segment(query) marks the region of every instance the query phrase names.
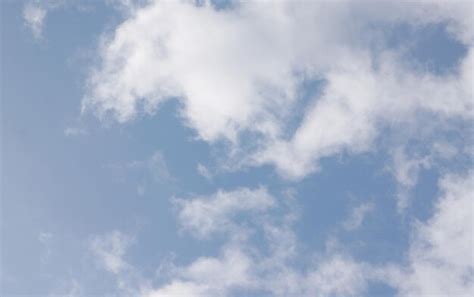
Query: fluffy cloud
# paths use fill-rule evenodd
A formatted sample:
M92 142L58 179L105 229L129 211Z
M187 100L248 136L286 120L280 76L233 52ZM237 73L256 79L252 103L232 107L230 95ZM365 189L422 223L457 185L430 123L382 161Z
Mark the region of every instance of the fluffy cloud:
M226 296L230 290L241 287L251 287L254 281L251 277L250 271L252 267L251 259L244 253L238 249L230 248L224 251L222 257L216 258L200 258L180 272L180 279L175 280L159 289L149 291L144 294L148 297L177 296Z
M202 235L212 235L211 230L224 226L227 238L218 255L213 257L200 257L187 266L175 269L173 278L158 288L152 288L142 291L143 296L151 297L172 296L231 296L239 292L250 292L283 296L357 296L366 290L368 281L366 265L355 261L343 253L330 248L323 257L315 257L308 265L308 269L299 269L291 263L298 258L298 241L292 227L296 216L295 209L286 203L292 196L284 195L283 201L271 196L265 188L255 189L240 189L228 192L218 191L209 198L194 198L190 200L182 200L177 204L180 223L192 232ZM228 227L237 225L253 231L254 236L234 236L235 228ZM239 221L233 214L240 213L247 216L245 222ZM255 244L256 236L263 244ZM259 222L256 224L249 224L250 221ZM276 210L280 215L275 215Z
M234 166L268 164L274 164L281 174L289 178L300 178L318 169L318 161L322 158L344 152L355 153L372 150L375 141L385 126L396 127L399 122L411 122L419 111L424 111L436 118L472 118L472 79L473 49L469 51L456 72L440 75L418 71L409 67L399 53L385 46L374 25L387 26L403 23L419 26L435 23L446 23L450 33L467 47L473 46L472 17L468 4L436 2L406 3L365 3L339 2L335 3L280 1L271 5L260 2L238 2L230 9L219 9L206 2L200 6L188 1L152 1L149 5L131 10L131 17L118 26L112 36L105 36L100 48L101 63L94 68L88 80L88 91L83 102L83 110L92 110L100 116L110 115L122 122L129 121L141 113L153 113L161 103L172 98L178 98L181 103L181 115L186 124L194 129L200 138L211 143L224 140L233 144L232 152L244 152L231 162ZM304 82L310 80L325 82L321 95L311 99L308 107L301 110L300 90ZM240 145L244 137L252 137L252 148ZM294 132L291 127L296 120L297 126Z
M409 264L403 272L396 276L392 276L402 296L470 296L474 290L474 263L473 232L474 210L473 206L474 180L474 173L471 172L465 176L448 176L441 180L440 185L443 195L436 205L433 216L426 222L421 222L415 225L409 253Z
M388 2L368 3L341 1L336 3L280 1L271 4L260 2L236 2L231 8L219 9L208 3L153 1L142 7L129 8L129 17L108 36L104 36L99 49L100 60L89 76L82 110L91 110L101 117L111 116L121 122L129 121L144 113L152 114L167 100L178 99L182 120L203 140L213 144L223 141L229 146L229 167L274 165L281 175L295 180L317 170L321 159L343 153L357 154L376 150L382 131L398 130L402 132L420 129L422 121L441 124L426 128L431 149L428 155L408 154L405 150L406 139L390 141L389 153L393 156L392 172L399 185L399 209L408 205L407 192L416 184L419 171L433 166L437 158L450 158L459 152L436 138L454 121L467 123L473 120L473 95L474 39L472 5L466 2L423 1L419 3ZM217 256L199 258L177 269L169 281L159 286L145 288L139 293L151 297L180 295L193 296L227 296L240 290L283 296L360 296L372 281L385 282L396 288L401 296L436 294L444 295L467 294L473 290L472 231L472 173L465 177L447 176L440 184L443 194L431 219L417 224L413 230L406 264L390 263L384 267L359 262L342 251L330 249L321 257L315 257L303 270L292 263L298 259L299 243L292 226L296 214L290 209L287 214L278 213L283 206L266 188L219 191L207 197L175 198L174 202L181 228L202 240L218 233L228 238ZM446 26L448 33L466 48L467 52L452 71L441 74L414 67L402 51L388 46L383 33L398 24L420 27L436 24ZM343 225L350 230L358 227L373 206L361 205ZM307 81L318 81L321 85L320 92L305 103L300 93ZM123 254L120 249L112 253L97 253L116 264ZM109 264L109 271L119 271L121 266ZM255 244L253 236L259 236L263 243ZM199 169L206 176L205 167Z
M362 296L372 282L384 283L396 289L399 296L452 296L469 296L474 288L474 253L472 240L474 212L472 205L472 193L474 189L474 172L463 175L447 175L440 182L441 197L436 203L433 215L427 220L413 225L406 261L399 263L371 264L353 259L346 251L337 244L329 242L324 252L300 254L300 243L292 227L295 216L294 209L285 207L284 200L274 199L275 207L262 209L262 213L252 213L252 207L247 209L251 219L260 223L248 227L258 232L253 236L235 237L230 232L226 234L227 239L216 256L199 257L187 265L175 267L167 273L171 278L157 287L140 278L126 281L131 283L127 288L133 288L132 295L148 297L177 296L232 296L240 291L277 296ZM121 277L127 277L120 273L127 244L120 232L115 232L94 240L93 249L109 271ZM234 192L218 192L212 196L212 204L228 206L218 208L227 214L245 210L237 204L228 204L229 195L247 191L264 197L270 195L264 190L240 189ZM207 225L191 224L194 232L202 227L208 232ZM238 220L230 215L226 224L239 224ZM302 267L294 263L299 259L305 259L306 265ZM282 212L279 216L269 215L279 207ZM200 211L190 213L199 217L205 214ZM216 211L210 211L210 217L219 217ZM177 204L181 210L190 206ZM181 223L186 224L185 218L181 217Z
M44 251L43 252L40 259L43 264L45 264L49 261L52 251L51 249L52 241L54 237L53 233L49 232L40 232L38 236L39 241L43 246Z

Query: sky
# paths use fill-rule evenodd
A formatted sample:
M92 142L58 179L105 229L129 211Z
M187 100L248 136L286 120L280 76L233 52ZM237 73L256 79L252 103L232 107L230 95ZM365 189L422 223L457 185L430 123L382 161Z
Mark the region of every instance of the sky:
M474 3L470 1L280 1L24 0L1 0L1 141L0 296L129 296L134 297L219 296L472 296L474 292L474 122L473 73L474 69Z

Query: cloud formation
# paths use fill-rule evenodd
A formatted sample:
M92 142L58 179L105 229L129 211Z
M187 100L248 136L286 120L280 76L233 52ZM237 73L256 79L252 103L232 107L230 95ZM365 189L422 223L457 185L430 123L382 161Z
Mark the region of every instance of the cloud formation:
M342 1L336 3L285 1L270 4L249 1L237 2L232 8L218 9L207 1L200 5L185 1L152 1L148 5L132 10L130 18L118 26L112 35L104 36L99 52L101 63L94 68L88 79L88 91L83 101L83 110L91 110L101 117L111 116L121 122L129 121L143 113L151 114L165 101L178 97L181 107L181 115L186 125L194 129L201 139L210 143L223 141L231 144L231 162L234 167L273 164L283 177L298 179L318 169L319 159L341 153L357 153L371 151L383 128L415 121L421 111L434 118L472 119L473 112L472 97L473 31L469 3L424 2L416 3L358 3ZM414 27L446 23L448 32L469 50L454 72L441 75L412 68L400 51L386 46L388 42L374 27L389 29L398 24L407 24ZM322 91L302 110L301 87L307 81L322 81ZM249 136L253 145L242 145Z
M158 287L140 278L127 287L133 295L147 297L178 296L232 296L239 292L277 296L360 296L365 294L370 284L381 283L397 289L397 296L415 296L442 295L469 296L474 288L474 256L472 248L472 221L474 217L471 194L474 190L474 174L470 172L464 175L446 175L440 182L441 195L436 203L433 215L427 220L413 225L406 261L399 263L370 263L355 259L341 246L328 241L325 252L301 254L301 243L294 232L295 209L285 207L285 200L274 199L274 208L261 209L263 213L254 213L250 208L227 202L244 200L243 192L268 199L266 190L241 189L227 192L219 191L205 201L219 206L228 205L209 212L196 207L187 218L180 215L180 223L199 234L209 234L209 224L193 224L192 216L200 217L208 214L214 218L223 213L247 211L248 221L254 221L259 223L250 225L228 215L226 226L233 224L246 228L250 236L235 236L231 233L226 234L226 239L217 255L200 257L183 266L175 266L167 273L171 277ZM129 276L120 273L126 248L125 235L116 232L96 240L93 249L109 271L117 275L121 284ZM177 205L181 211L187 212L190 205L203 198L197 198ZM307 265L303 267L294 264L299 259L304 259ZM280 207L280 216L268 215ZM129 271L134 266L128 266Z
M194 130L199 139L213 145L224 143L227 150L227 167L272 165L285 179L298 180L320 169L320 159L341 154L357 154L385 149L392 159L389 167L398 185L398 207L400 211L408 206L410 190L417 185L419 173L461 152L447 143L443 136L459 123L471 123L474 116L473 103L474 31L472 4L467 2L421 1L416 3L394 2L314 2L280 1L271 3L240 1L227 8L219 8L209 2L173 1L151 1L140 7L128 6L128 18L109 35L104 35L99 50L100 63L94 66L87 80L87 93L82 101L83 111L91 111L100 117L111 117L123 123L145 114L152 114L167 100L178 100L182 123ZM442 194L430 219L413 226L405 263L368 263L356 259L343 249L329 245L325 252L300 255L301 245L293 226L298 213L264 187L219 190L210 195L173 199L180 228L203 241L218 235L225 239L217 255L200 257L173 270L169 279L160 285L139 286L141 296L229 296L239 291L284 296L361 296L372 282L380 282L395 288L400 296L439 294L467 296L473 290L472 225L472 175L446 175L439 184ZM437 25L443 26L449 36L465 49L465 53L449 72L437 73L413 63L400 47L391 46L388 35L400 24L417 29ZM362 204L342 224L347 231L360 227L364 218L373 208L373 204ZM419 134L429 152L411 153L408 143ZM319 83L318 92L306 100L302 94L305 83ZM103 258L120 259L124 252L119 249L119 253L99 253ZM205 177L209 176L208 170L200 164L198 171ZM117 274L121 265L108 265L110 271ZM294 264L303 257L306 265L302 268ZM466 146L472 145L472 139L468 137Z
M174 203L178 208L178 217L182 227L199 237L205 237L210 235L215 232L224 232L235 231L233 223L235 216L241 213L260 213L264 212L275 205L275 199L268 193L267 189L262 187L254 190L246 188L238 189L230 192L218 191L210 197L198 197L190 199L184 199L180 198L174 199Z
M308 265L308 269L300 270L292 263L299 257L298 252L300 244L292 227L297 215L291 193L287 193L279 199L273 196L264 188L251 189L243 188L232 191L219 191L207 198L202 197L177 201L179 223L192 234L208 239L218 231L225 231L226 240L222 246L218 255L211 257L199 257L187 266L177 268L172 278L161 286L143 291L143 296L153 297L164 296L231 296L238 292L250 292L280 296L296 295L303 296L357 296L366 290L368 281L366 265L359 263L342 251L330 247L324 257L315 257ZM239 219L237 215L246 216L244 220ZM316 255L309 255L310 259Z
M444 177L439 184L443 195L436 204L433 216L427 222L420 222L414 226L413 237L408 254L409 264L402 273L394 277L401 296L426 296L430 295L437 296L469 296L474 290L474 268L473 231L474 211L473 205L474 181L474 174L471 170L466 176L450 175Z

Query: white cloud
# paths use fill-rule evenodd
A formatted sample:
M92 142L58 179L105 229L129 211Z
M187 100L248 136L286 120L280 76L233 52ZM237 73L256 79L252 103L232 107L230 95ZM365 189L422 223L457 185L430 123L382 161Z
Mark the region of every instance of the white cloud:
M230 163L237 167L273 164L283 177L297 179L317 170L320 159L342 153L357 153L377 150L377 141L384 129L418 129L420 113L435 121L473 121L472 71L474 60L474 39L471 4L428 1L408 4L403 2L355 3L342 1L336 3L279 1L270 5L262 2L240 2L232 9L218 10L207 4L198 7L191 2L173 2L157 1L143 7L130 9L130 17L116 28L111 36L104 36L99 52L101 61L88 78L88 92L83 101L83 110L91 110L101 117L111 115L121 122L129 121L143 113L152 114L166 99L179 98L183 120L203 140L212 144L223 140L229 142ZM465 178L447 177L441 184L444 193L431 219L415 228L408 255L408 265L391 263L387 269L358 262L343 253L332 251L312 262L302 271L291 264L298 254L298 242L289 219L267 215L277 207L277 200L264 188L217 192L207 197L178 198L174 200L181 228L202 239L218 233L224 234L227 240L217 256L199 258L177 269L168 283L141 291L144 296L203 295L225 296L238 289L261 291L280 296L357 296L363 294L372 279L387 282L398 289L401 296L428 294L450 295L467 293L473 291L472 236L472 174ZM401 53L385 47L385 41L375 37L374 24L391 26L400 23L419 26L430 24L447 24L448 31L469 50L454 71L442 75L414 69ZM403 142L393 151L393 173L403 194L416 184L419 171L432 166L433 158L457 154L449 146L435 145L429 155L406 154ZM322 92L300 111L298 91L305 79L325 82ZM361 205L343 225L349 230L358 227L373 206ZM240 236L240 231L250 229L261 236L265 248L252 242L251 236ZM120 263L124 252L114 252L110 258L112 263ZM254 137L251 148L240 142L246 137ZM399 208L406 208L408 198L399 198ZM108 270L116 273L123 264L111 265ZM245 224L238 220L243 216L253 216ZM301 117L293 132L288 126ZM432 134L444 132L433 129Z
M399 211L403 211L408 205L410 196L410 191L417 183L420 170L430 168L432 165L432 156L416 157L408 157L405 152L403 148L397 148L393 153L393 174L398 184L397 197L397 207Z
M41 38L42 34L43 26L44 21L47 14L47 9L36 4L32 3L25 4L23 11L23 17L26 26L28 26L32 33L35 38L37 39Z
M117 274L121 272L128 267L128 264L123 258L128 248L133 242L132 238L126 235L119 231L113 231L113 232L106 234L102 236L95 236L91 239L90 244L90 250L98 260L101 266L106 270L112 273Z
M354 230L360 227L363 222L363 221L368 214L373 211L375 206L373 202L367 202L359 205L353 209L350 215L343 223L343 225L344 229L349 230Z
M358 296L366 290L368 278L366 267L333 248L320 257L305 256L307 263L307 270L292 266L293 261L298 258L298 241L292 227L296 215L294 205L285 205L290 196L278 201L261 188L257 190L240 189L228 192L217 192L209 198L197 198L181 202L180 222L199 234L211 235L210 229L222 226L236 225L240 222L233 214L244 212L248 217L245 221L245 229L253 228L260 244L257 244L251 236L235 237L233 233L234 229L224 228L231 233L226 233L227 239L221 248L218 256L197 258L188 265L180 268L173 267L174 274L169 281L158 287L150 287L142 292L142 296L151 297L174 296L232 296L237 292L252 292L258 294L270 294L274 296ZM209 218L212 224L200 223L204 218ZM252 220L258 223L252 225L248 224ZM186 208L186 216L181 215ZM276 210L279 215L272 215ZM249 201L257 201L250 205ZM198 204L200 207L189 206Z
M391 25L399 22L420 26L432 23L447 23L450 32L468 47L472 47L472 14L469 9L469 4L436 2L404 3L389 2L379 3L357 3L342 1L336 3L283 1L269 5L263 2L240 2L232 9L217 10L210 3L198 6L186 1L158 1L132 10L130 18L117 27L113 35L105 37L100 49L101 62L90 75L88 82L88 92L83 101L83 110L91 109L101 116L112 115L121 122L128 121L142 112L153 113L161 103L172 98L179 98L182 104L181 114L186 124L194 129L200 138L211 143L221 140L233 142L230 157L237 156L231 162L234 166L268 164L274 164L282 175L289 178L300 178L318 169L318 162L321 158L345 152L356 153L373 150L375 141L385 126L396 127L398 123L414 121L418 111L426 111L434 117L472 118L472 66L474 54L471 49L456 71L442 76L418 71L408 66L403 57L384 46L384 41L377 39L373 24ZM298 110L298 90L305 79L321 80L326 82L322 95L313 99L306 111ZM241 136L250 134L258 134L252 150L240 146ZM289 124L300 114L304 117L295 132L287 137ZM374 54L373 43L379 46Z
M465 176L448 176L442 179L440 184L443 195L436 205L433 215L427 222L415 224L409 252L409 265L400 273L392 276L402 296L470 296L474 290L474 244L473 240L474 204L473 198L474 188L474 173L471 172Z
M365 291L369 277L366 272L363 265L352 260L337 255L325 261L319 266L317 270L313 271L307 276L306 281L308 289L303 296L361 296L361 293Z
M449 143L437 140L428 140L422 148L414 146L415 149L407 150L408 145L398 147L391 150L392 163L388 169L392 174L397 184L397 191L396 195L398 212L402 213L410 205L410 201L412 197L412 190L418 183L419 175L423 170L436 169L444 170L442 164L447 161L451 162L460 155L458 147ZM456 143L459 147L472 145L470 141L463 144ZM422 153L419 152L426 148L426 152Z
M293 229L294 209L283 208L283 213L279 212L276 216L271 214L279 205L266 209L261 213L252 213L252 208L241 207L237 204L231 203L224 207L217 200L233 200L226 195L240 191L213 194L211 199L207 198L205 205L217 205L225 213L247 210L252 219L260 223L250 227L257 231L254 238L245 236L236 239L232 234L228 234L217 256L202 256L183 266L171 265L172 269L166 273L170 279L157 286L139 279L139 283L131 286L135 288L132 295L147 297L180 296L233 296L238 292L248 292L255 294L278 296L360 296L365 294L370 284L374 282L384 283L396 289L398 296L469 296L474 288L474 273L473 227L474 213L472 194L474 190L474 172L464 176L450 175L444 177L440 183L442 194L436 205L433 215L426 222L419 222L413 226L406 262L372 264L355 260L340 245L329 242L324 253L301 253L300 243ZM221 212L215 211L206 212L192 211L192 215L218 217ZM294 263L299 260L305 260L304 268ZM238 224L238 220L230 215L227 220L233 220L232 224ZM121 258L124 252L113 252L121 255L113 258ZM190 223L193 227L202 225ZM269 195L263 191L259 195ZM181 217L181 223L186 223ZM103 239L102 242L111 242ZM366 209L371 207L359 207Z
M232 296L238 289L248 292L259 292L265 295L269 293L273 296L359 296L366 290L367 282L367 274L364 266L350 259L340 255L332 255L315 266L306 274L295 270L289 267L275 265L266 268L267 262L261 259L252 257L238 250L224 250L224 256L216 258L200 258L184 269L176 279L161 287L145 291L142 296L150 297L179 296Z
M64 0L30 0L25 2L22 13L23 18L25 26L29 28L35 39L41 39L42 37L44 25L47 16L50 11L55 9L59 7L64 4Z
M206 237L215 232L220 232L235 231L233 221L235 216L240 213L260 213L264 212L275 205L275 200L268 192L266 188L261 187L256 189L243 188L228 192L224 191L219 191L209 197L197 197L190 199L181 199L183 198L174 199L174 203L178 208L178 217L182 227L199 237Z

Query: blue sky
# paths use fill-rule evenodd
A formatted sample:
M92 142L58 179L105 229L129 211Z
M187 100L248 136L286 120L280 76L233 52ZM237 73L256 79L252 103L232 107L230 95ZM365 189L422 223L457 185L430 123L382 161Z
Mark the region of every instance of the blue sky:
M1 2L1 296L417 296L470 296L474 292L473 197L473 99L474 31L473 2L338 2L142 1L8 1Z

